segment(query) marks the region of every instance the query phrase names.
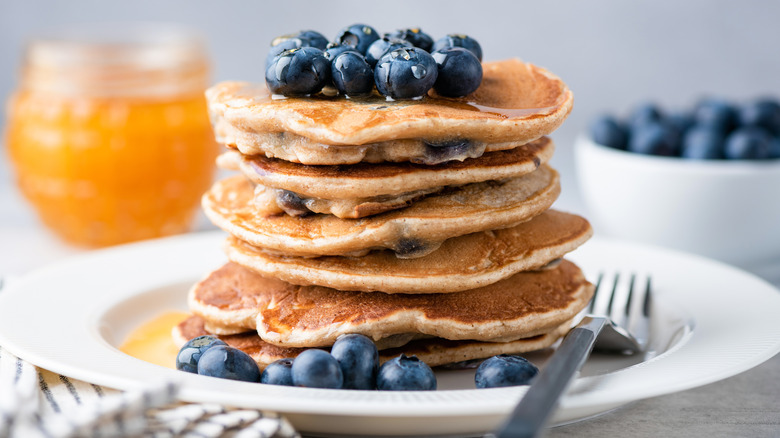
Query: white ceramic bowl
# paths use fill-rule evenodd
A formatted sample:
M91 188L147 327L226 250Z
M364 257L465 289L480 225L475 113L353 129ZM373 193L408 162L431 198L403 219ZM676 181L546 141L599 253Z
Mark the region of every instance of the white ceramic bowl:
M582 136L576 141L575 154L580 189L589 212L589 217L597 233L679 249L707 256L755 271L768 264L780 262L780 160L762 161L710 161L650 156L617 150L597 144Z

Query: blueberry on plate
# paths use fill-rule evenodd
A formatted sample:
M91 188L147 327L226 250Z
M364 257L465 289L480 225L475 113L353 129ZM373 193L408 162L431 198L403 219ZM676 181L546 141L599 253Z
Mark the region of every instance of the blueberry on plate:
M263 371L260 377L260 383L275 385L289 386L293 386L292 373L292 365L294 361L292 358L284 358L275 361L268 365Z
M431 53L433 45L433 39L419 28L408 28L406 29L399 29L394 32L384 34L385 37L401 39L407 41L413 45Z
M765 129L757 127L750 126L748 127L740 128L732 132L726 139L724 150L725 159L734 159L757 160L770 158L773 138Z
M707 98L699 102L696 106L693 113L696 125L702 125L709 126L719 130L724 134L726 134L733 130L738 124L738 115L735 107L729 102L723 99Z
M379 357L377 348L371 339L361 334L348 334L339 337L331 348L331 354L339 363L344 377L343 386L344 389L349 389L372 390L376 388L376 378L379 366Z
M433 87L438 95L449 97L460 97L465 96L475 91L481 84L483 73L481 63L473 53L461 47L452 47L433 52L431 55L437 64L438 71L438 75Z
M376 65L379 59L391 50L407 47L414 47L410 42L401 39L384 37L373 42L366 51L366 61L370 64L372 68Z
M408 357L402 353L401 355L393 359L386 361L380 368L377 377L377 389L382 390L398 391L413 390L435 390L437 386L436 378L433 372L429 366L415 356Z
M361 54L365 55L368 48L373 42L379 39L379 35L374 28L364 24L355 24L342 29L336 39L336 42L340 44L347 44L356 48Z
M628 141L628 133L625 127L617 121L614 117L605 115L597 119L591 124L590 129L591 138L595 143L617 149L626 150Z
M475 376L475 383L477 388L487 388L528 385L538 373L538 368L521 356L511 355L498 355L485 360L477 369Z
M780 104L775 100L766 98L747 103L739 109L739 121L741 126L754 126L761 127L776 135L780 135Z
M331 66L321 50L313 47L302 47L302 48L285 51L275 58L267 68L265 77L267 86L272 93L289 96L300 95L307 95L319 92L324 86L330 83L331 77Z
M374 76L373 69L362 55L353 51L347 51L334 58L331 65L333 83L340 93L350 97L365 95L372 93L374 85Z
M192 373L197 373L198 362L202 355L210 348L217 345L228 345L224 342L213 335L203 335L191 339L184 344L179 351L176 358L176 369Z
M683 137L681 148L681 155L684 158L697 159L719 159L723 158L724 150L724 137L722 132L718 129L708 126L696 125L687 131Z
M668 124L660 122L648 123L634 127L631 132L628 144L628 150L632 152L649 155L666 156L677 156L679 148L678 140L679 136L676 130Z
M260 377L260 371L255 361L246 353L236 348L224 345L219 345L211 347L202 355L198 363L198 374L202 375L234 380L250 382L257 382Z
M437 65L432 56L427 52L415 47L395 49L383 56L377 64L374 71L374 77L377 90L383 95L395 99L406 99L419 98L426 94L433 86L438 74Z
M336 57L342 53L349 51L356 53L359 53L354 47L347 44L329 43L326 48L324 52L326 58L332 62Z
M628 119L628 123L632 130L647 124L656 123L660 122L664 117L663 113L657 105L651 102L645 102L634 108L629 115Z
M291 370L292 374L292 379L295 386L303 387L340 389L343 384L343 374L338 361L330 354L324 350L316 349L307 349L297 356L293 362Z
M480 44L474 39L467 35L459 34L450 34L437 40L433 45L431 51L438 51L446 48L455 47L461 47L470 51L475 55L480 62L482 61L482 50Z

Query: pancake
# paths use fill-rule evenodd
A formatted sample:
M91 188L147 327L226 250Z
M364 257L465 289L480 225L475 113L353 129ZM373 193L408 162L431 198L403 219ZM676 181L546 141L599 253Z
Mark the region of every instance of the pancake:
M262 187L263 193L273 192L276 209L263 211L298 215L312 212L330 214L345 218L357 218L407 206L414 200L426 195L443 190L445 186L459 186L472 183L518 177L533 171L552 157L554 146L549 138L544 138L512 150L489 153L478 158L432 166L408 163L359 164L347 166L307 166L259 156L243 156L236 152L228 152L219 157L218 162L222 168L240 170L249 179ZM269 202L255 202L266 206Z
M491 153L461 162L451 162L433 166L409 163L358 164L346 166L309 166L258 156L242 156L236 153L228 154L229 168L240 169L247 178L258 184L294 192L302 196L330 199L348 199L400 194L433 187L465 185L471 183L517 177L533 172L550 160L554 151L554 144L549 138L545 137L516 149Z
M214 129L218 141L246 155L260 155L306 165L344 165L360 163L409 162L430 165L434 165L450 161L462 161L468 158L476 158L485 153L512 149L528 142L526 140L492 143L461 139L452 140L445 142L429 142L413 139L403 139L386 141L364 145L337 146L318 143L302 136L284 132L272 133L261 133L249 132L232 126L223 120L217 120Z
M263 152L263 138L253 139L256 134L272 135L293 134L324 145L359 146L404 139L421 140L428 144L445 144L465 141L491 143L513 142L522 144L535 140L554 131L568 117L574 98L565 83L545 69L514 59L504 61L483 63L483 82L475 92L462 98L441 98L431 94L419 100L390 101L377 94L365 99L320 96L273 99L264 83L222 82L206 90L206 96L218 141L234 145L246 154ZM328 155L331 149L323 146L319 154ZM333 164L341 163L340 159L333 158Z
M475 233L447 240L438 249L423 257L411 259L399 259L390 251L375 251L361 257L348 257L336 256L309 258L287 256L269 253L233 237L229 238L226 245L228 259L263 275L278 278L297 285L319 285L341 290L413 294L418 293L450 293L472 289L496 282L522 271L539 268L577 248L591 236L592 230L588 222L580 216L549 210L528 221L510 228Z
M319 286L297 286L275 278L265 277L234 263L227 263L194 286L187 297L191 312L216 325L243 326L247 329L254 328L264 341L277 345L291 347L329 346L343 333L361 333L375 340L412 333L454 340L471 340L495 342L505 342L543 334L573 318L589 301L593 288L574 264L565 260L555 269L522 272L501 281L479 288L461 292L442 294L390 294L342 291Z
M382 363L403 353L409 356L415 355L429 365L433 367L471 360L487 358L499 354L518 354L542 349L550 346L570 329L573 322L569 321L544 334L508 342L485 342L464 340L458 341L435 338L413 341L403 346L390 349L380 349L380 362ZM295 357L307 348L281 347L265 342L254 332L245 332L238 334L218 337L232 347L240 349L250 355L258 364L261 370L276 360ZM173 331L174 342L180 347L188 340L198 336L213 334L206 329L203 320L197 316L193 316L178 324Z
M419 257L432 251L448 238L486 230L510 227L527 220L549 208L560 192L559 175L545 164L535 171L523 176L511 179L470 184L437 196L428 196L403 209L359 219L343 219L330 215L314 215L296 217L285 214L267 216L259 213L255 203L252 184L242 176L236 176L218 182L204 195L202 204L205 213L214 224L231 234L253 245L289 255L305 256L365 254L368 250L388 248L394 250L399 257Z
M369 198L347 199L332 199L310 198L286 190L269 188L261 185L255 185L254 192L254 203L257 208L256 214L268 216L282 214L294 216L304 216L314 213L327 214L346 219L357 219L407 207L417 200L429 195L446 191L449 187L440 187L414 191L396 195L388 195Z

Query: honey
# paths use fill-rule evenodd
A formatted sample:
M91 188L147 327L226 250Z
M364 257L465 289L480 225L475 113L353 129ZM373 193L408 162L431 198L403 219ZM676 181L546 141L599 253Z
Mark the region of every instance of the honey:
M124 353L141 360L165 367L175 369L175 363L179 348L175 344L172 337L172 329L190 315L184 312L171 311L163 313L133 330L119 348Z
M8 102L7 144L19 188L35 209L44 224L68 241L86 246L103 246L184 232L190 228L201 195L211 183L218 149L212 133L203 91L207 85L209 66L200 43L170 29L133 30L146 36L133 38L125 34L87 38L81 35L35 41L27 49L20 85Z

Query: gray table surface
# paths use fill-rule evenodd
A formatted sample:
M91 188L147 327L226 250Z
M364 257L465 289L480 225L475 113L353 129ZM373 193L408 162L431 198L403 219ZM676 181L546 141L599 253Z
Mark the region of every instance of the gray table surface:
M561 437L780 437L780 354L748 371L728 379L690 390L635 402L594 418L550 429L545 436L550 438Z

